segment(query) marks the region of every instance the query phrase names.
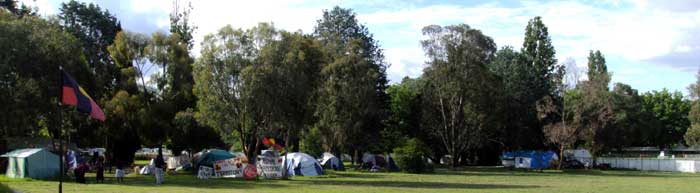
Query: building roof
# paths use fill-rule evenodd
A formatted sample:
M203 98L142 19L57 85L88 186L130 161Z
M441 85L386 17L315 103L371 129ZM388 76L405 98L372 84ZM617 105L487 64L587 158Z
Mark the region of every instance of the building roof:
M22 158L27 157L40 151L44 149L41 148L31 148L27 149L18 149L7 153L2 155L0 155L0 157L18 157Z

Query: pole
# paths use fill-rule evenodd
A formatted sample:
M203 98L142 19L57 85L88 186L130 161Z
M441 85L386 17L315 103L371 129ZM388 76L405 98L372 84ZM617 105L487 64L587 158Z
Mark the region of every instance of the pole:
M60 145L59 146L59 161L60 165L59 166L60 170L59 179L59 188L58 193L62 193L62 186L64 171L64 166L63 161L64 155L63 148L63 142L62 138L63 134L63 126L62 111L61 107L62 93L63 79L62 70L63 70L61 66L59 66L59 84L60 84L58 88L59 90L59 95L57 102L58 108L58 116L59 126L58 137Z

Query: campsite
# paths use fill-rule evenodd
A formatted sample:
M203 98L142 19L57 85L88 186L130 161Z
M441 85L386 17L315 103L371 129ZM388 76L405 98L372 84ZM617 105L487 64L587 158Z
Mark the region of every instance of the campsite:
M699 192L700 165L700 1L634 1L540 0L524 1L378 0L374 1L262 0L0 0L0 193L69 192L519 192Z
M102 184L85 184L66 183L65 192L147 192L160 193L199 192L309 192L397 192L530 192L535 193L558 192L607 192L630 193L642 190L661 193L668 192L696 192L697 188L694 184L700 177L696 174L661 172L618 171L567 171L563 172L548 170L540 172L510 171L500 168L483 167L485 168L465 168L460 171L439 170L432 174L376 173L348 171L342 172L332 172L326 175L317 177L294 177L290 180L274 181L266 180L248 181L233 179L217 179L202 181L190 175L181 175L169 176L168 183L155 187L150 176L128 175L124 184L117 184L109 182ZM55 181L50 181L19 179L9 179L5 177L0 177L1 190L8 187L13 189L39 193L47 192L55 192Z

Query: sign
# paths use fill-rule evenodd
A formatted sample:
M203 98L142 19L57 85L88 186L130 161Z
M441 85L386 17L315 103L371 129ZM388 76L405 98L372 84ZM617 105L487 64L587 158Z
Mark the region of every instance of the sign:
M259 156L258 159L257 166L259 176L263 177L265 179L280 179L282 176L282 168L283 166L282 161L283 161L279 156L275 157L269 156Z
M215 177L230 178L239 178L243 177L243 170L248 163L247 162L248 160L243 157L234 157L236 158L231 158L229 159L216 161L214 164L214 171Z
M214 172L213 173L213 168L205 166L200 166L199 169L198 173L197 178L202 179L207 179L212 176Z

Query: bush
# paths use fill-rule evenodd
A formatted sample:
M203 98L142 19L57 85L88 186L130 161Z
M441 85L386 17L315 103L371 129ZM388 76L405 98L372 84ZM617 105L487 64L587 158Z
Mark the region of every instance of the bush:
M424 173L432 171L432 166L427 163L426 159L430 153L430 149L422 142L416 138L412 138L406 142L404 146L400 147L394 149L395 157L397 165L404 171L411 173Z
M300 152L304 152L312 156L316 157L320 157L324 152L323 148L321 145L321 138L320 129L316 127L313 127L303 133L299 148ZM333 152L336 153L338 152Z

